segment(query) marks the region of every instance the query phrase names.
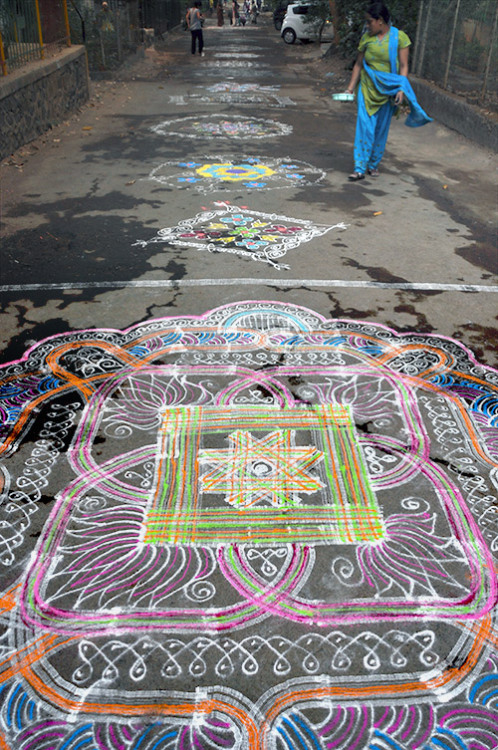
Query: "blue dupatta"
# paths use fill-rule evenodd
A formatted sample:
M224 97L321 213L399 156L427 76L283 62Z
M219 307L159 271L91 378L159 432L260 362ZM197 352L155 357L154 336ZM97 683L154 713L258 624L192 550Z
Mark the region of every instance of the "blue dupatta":
M407 99L410 105L410 111L405 121L405 125L412 127L419 127L433 121L418 104L416 96L406 76L402 76L397 73L398 39L399 33L397 28L391 27L390 31L389 46L389 56L391 71L390 73L377 71L373 70L363 59L363 67L379 92L389 97L393 97L401 90Z

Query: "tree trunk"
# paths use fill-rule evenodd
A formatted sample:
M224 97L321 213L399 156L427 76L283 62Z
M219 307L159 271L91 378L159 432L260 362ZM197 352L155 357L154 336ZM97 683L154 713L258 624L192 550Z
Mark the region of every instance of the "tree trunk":
M333 29L334 33L333 40L334 46L338 45L340 40L339 31L339 17L335 0L329 0L330 12L331 17L333 25Z

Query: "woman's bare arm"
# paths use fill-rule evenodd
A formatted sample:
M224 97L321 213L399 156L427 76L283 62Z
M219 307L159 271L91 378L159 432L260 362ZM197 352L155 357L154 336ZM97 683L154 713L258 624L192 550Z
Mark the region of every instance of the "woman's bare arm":
M353 93L356 86L360 78L361 72L363 65L364 53L360 52L358 55L353 68L351 78L348 86L346 90L349 93Z

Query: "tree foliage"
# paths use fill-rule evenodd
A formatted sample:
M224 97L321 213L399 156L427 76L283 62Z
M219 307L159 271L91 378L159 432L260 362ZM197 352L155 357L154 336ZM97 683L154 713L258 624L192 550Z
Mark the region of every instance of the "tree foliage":
M324 22L328 17L339 23L336 35L337 48L344 58L355 58L359 41L365 29L365 13L370 0L302 0L303 4L310 4L310 9L304 21L312 23L319 20ZM387 0L386 4L390 12L393 24L407 33L413 44L415 40L419 0ZM271 0L271 6L275 8L279 0ZM291 0L296 3L301 0Z
M364 29L365 19L365 11L369 4L368 0L334 0L339 18L338 49L343 56L348 58L356 56L357 47ZM419 2L415 0L389 0L386 4L390 12L393 24L407 33L410 38L414 43L417 24L417 18Z

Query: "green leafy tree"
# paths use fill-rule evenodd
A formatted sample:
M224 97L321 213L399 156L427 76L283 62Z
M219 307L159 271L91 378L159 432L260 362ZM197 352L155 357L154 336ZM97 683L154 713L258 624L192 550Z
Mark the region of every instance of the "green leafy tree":
M356 56L356 52L359 41L364 30L365 18L365 11L369 4L368 0L335 0L339 25L338 32L336 36L337 47L342 55L347 58ZM390 12L393 24L407 33L414 43L416 33L419 2L415 0L390 0L386 4Z
M303 4L309 4L309 10L305 18L305 23L321 23L322 31L326 20L332 20L334 24L334 45L345 59L355 57L358 44L365 27L365 13L369 4L369 0L303 0ZM394 25L406 32L413 42L415 41L419 0L389 0L386 4L389 9ZM272 9L277 6L279 0L270 0Z
M305 19L305 23L316 23L319 27L319 37L320 39L326 22L331 20L330 5L328 0L316 0L310 4L310 9Z

